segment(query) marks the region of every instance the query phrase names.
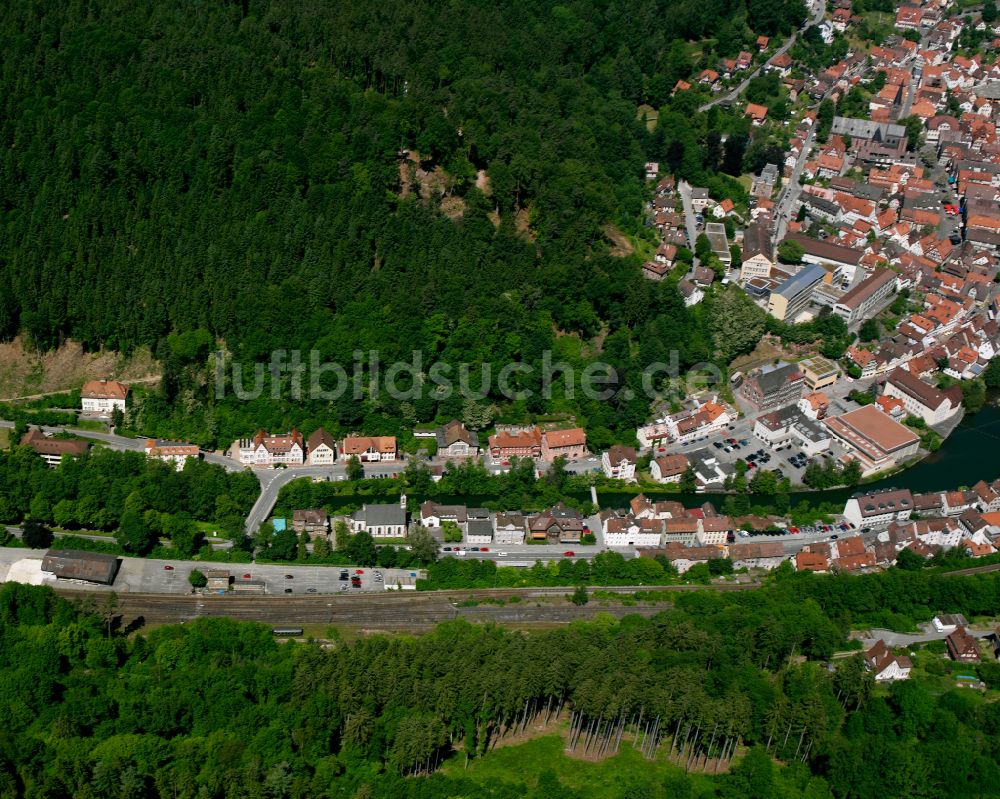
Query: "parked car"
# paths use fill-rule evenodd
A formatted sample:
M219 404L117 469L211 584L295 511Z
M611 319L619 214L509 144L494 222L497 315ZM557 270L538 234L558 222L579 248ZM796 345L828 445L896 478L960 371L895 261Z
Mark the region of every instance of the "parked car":
M164 568L164 570L170 571L174 570L174 566L170 565L165 565Z
M290 574L285 574L283 578L287 580L294 579L294 575Z
M293 589L291 588L286 588L285 590L284 588L284 593L289 594L293 593Z
M479 550L482 552L489 552L489 548L487 547L483 547Z
M248 573L243 575L243 579L251 579L251 574Z
M566 557L573 557L575 556L575 552L573 551L567 551L562 554Z
M362 575L364 574L364 570L362 569L356 569L355 571L355 575Z
M308 593L317 593L317 589L315 588L309 588L305 591Z
M345 581L349 579L349 574L348 570L341 570L339 578L341 581Z
M348 587L346 583L345 584L340 586L340 591L347 591L348 589Z

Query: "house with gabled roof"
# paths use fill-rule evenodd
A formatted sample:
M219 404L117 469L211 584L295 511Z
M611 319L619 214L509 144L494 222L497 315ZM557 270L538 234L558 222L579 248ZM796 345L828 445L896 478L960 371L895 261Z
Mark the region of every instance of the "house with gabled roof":
M468 430L462 421L453 420L434 431L435 435L438 457L457 458L477 457L480 451L478 434Z
M334 438L323 427L319 427L309 436L306 446L307 457L309 464L314 466L331 465L337 460L337 447Z
M892 651L883 640L879 639L872 647L865 652L864 657L866 667L873 675L876 682L888 682L909 679L912 663L908 657L894 655Z
M296 428L285 434L269 434L260 428L252 439L240 439L235 446L239 462L245 465L257 466L292 465L304 464L305 448L302 435Z
M357 457L361 462L376 462L395 461L397 457L397 445L395 436L348 436L343 440L342 451L345 458Z
M130 389L128 385L112 380L103 379L87 381L81 389L81 408L84 413L93 414L110 415L115 410L125 410Z
M960 626L947 636L946 641L948 652L952 660L964 663L974 663L981 661L979 646L976 638L969 634L964 626Z
M846 501L843 513L845 519L857 527L883 526L895 521L902 521L909 519L914 507L913 494L907 489L889 489L854 495Z
M561 430L552 430L543 432L541 438L541 458L548 462L552 462L558 457L563 457L568 460L575 460L585 457L587 453L586 444L586 432L581 428L572 428Z

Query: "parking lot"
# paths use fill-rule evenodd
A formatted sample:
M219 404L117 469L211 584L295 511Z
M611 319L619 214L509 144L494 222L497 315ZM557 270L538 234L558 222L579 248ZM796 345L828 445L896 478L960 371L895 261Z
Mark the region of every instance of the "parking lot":
M810 458L803 453L797 440L774 449L753 435L753 419L742 417L733 424L714 434L680 446L672 445L668 448L671 453L687 454L694 451L706 449L722 463L733 465L741 459L748 463L748 479L752 478L755 471L762 468L780 472L779 477L787 477L793 485L802 485L802 477L810 460L828 461L837 459L846 452L842 446L834 441L829 449Z
M230 593L260 593L263 585L262 593L269 595L285 595L356 593L394 589L399 585L414 586L417 574L416 570L345 567L262 564L220 564L123 558L113 589L119 591L166 593L190 593L189 574L195 567L206 574L213 570L227 571L230 576ZM346 579L339 579L346 570ZM355 576L359 585L353 585Z

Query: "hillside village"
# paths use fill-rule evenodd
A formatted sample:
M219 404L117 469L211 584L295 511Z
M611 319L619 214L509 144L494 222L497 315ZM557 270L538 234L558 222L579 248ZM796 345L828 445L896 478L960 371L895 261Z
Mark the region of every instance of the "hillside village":
M423 450L407 456L395 437L355 432L337 440L324 429L249 432L220 455L238 469L337 467L342 479L376 465L389 477L417 460L439 481L451 464L479 462L495 475L529 459L539 476L557 464L571 474L599 473L619 485L665 485L689 492L729 490L767 474L779 487L849 485L905 467L937 447L964 416L969 385L980 381L1000 349L997 284L1000 267L1000 65L988 54L1000 47L1000 24L976 11L955 11L940 0L900 6L887 33L871 46L870 17L855 14L850 0L835 0L791 49L760 36L756 49L702 71L695 82L677 81L673 94L687 92L748 118L752 137L787 139L787 147L749 178L747 203L680 180L652 162L644 167L651 196L647 215L659 241L641 271L651 281L674 281L687 306L698 305L709 293L736 288L779 327L829 317L840 319L852 339L836 357L798 346L731 371L729 382L661 406L630 442L591 453L584 428L567 423L500 425L482 433L459 421L412 431ZM663 554L682 569L701 560L729 557L736 563L769 568L792 556L798 569L852 571L889 565L904 548L927 558L938 549L960 547L975 557L995 552L997 486L982 482L970 490L915 496L904 490L853 498L830 529L855 536L810 543L790 554L786 543L741 541L752 533L792 534L787 518L732 518L706 503L698 509L636 495L628 509L606 510L589 519L562 504L540 513L422 504L417 515L401 503L366 505L345 520L353 530L381 539L404 538L413 525L439 531L445 521L460 527L462 544L512 546L530 543L619 546ZM81 392L81 417L115 422L128 407L130 386L111 379L89 381ZM21 439L51 466L86 450L87 442L30 431ZM188 442L148 439L142 451L177 468L205 454ZM781 108L752 101L737 90L751 74L779 86ZM328 537L332 520L320 509L298 509L292 522L296 532ZM840 44L845 52L833 63L818 69L809 53Z

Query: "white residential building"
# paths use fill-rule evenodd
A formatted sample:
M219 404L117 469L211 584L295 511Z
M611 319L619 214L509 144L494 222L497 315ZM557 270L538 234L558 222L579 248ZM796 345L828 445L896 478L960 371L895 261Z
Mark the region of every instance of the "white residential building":
M86 382L81 390L81 405L83 413L109 415L116 409L124 411L130 387L120 382L101 379Z
M637 454L634 448L618 445L614 445L602 453L602 469L605 476L610 479L618 479L634 483L637 460Z
M252 439L242 439L236 443L237 458L241 464L253 466L300 465L304 464L304 444L302 435L295 428L286 434L269 435L261 428Z
M189 458L200 458L200 451L198 445L187 443L148 439L144 447L147 457L173 464L177 471L181 471Z
M853 496L847 500L843 514L846 520L859 528L877 526L885 526L894 521L903 521L908 520L913 510L914 504L912 493L906 489L892 489Z
M314 466L331 465L335 463L337 455L336 444L333 438L324 428L320 427L311 434L307 442L307 455L309 464Z
M902 401L907 412L922 419L929 425L933 426L946 420L961 409L961 387L955 386L944 392L935 387L925 383L905 369L897 368L887 379L884 390L884 395L898 398Z

